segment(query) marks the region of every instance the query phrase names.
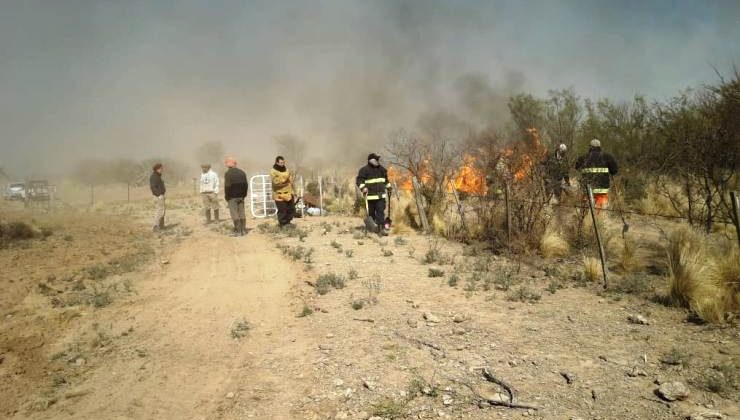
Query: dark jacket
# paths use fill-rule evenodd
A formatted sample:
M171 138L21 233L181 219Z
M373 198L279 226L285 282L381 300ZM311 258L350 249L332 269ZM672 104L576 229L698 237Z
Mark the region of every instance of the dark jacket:
M564 180L569 184L569 166L566 157L563 155L559 155L557 151L556 151L549 154L544 163L545 168L548 179L550 182L559 183Z
M225 199L228 200L234 198L245 198L248 191L248 184L245 172L238 168L234 167L227 170L224 176L224 186Z
M367 200L377 200L382 198L386 198L386 189L392 187L389 182L386 168L380 165L376 167L369 164L360 169L356 179L356 184L361 190L366 187L368 188Z
M156 197L160 196L165 194L166 190L164 182L161 175L155 171L153 171L149 178L150 183L150 187L152 194Z
M581 182L584 187L590 185L595 193L607 193L610 186L610 178L618 173L618 167L614 158L609 154L602 152L601 148L592 148L587 154L582 156L577 159L575 167L581 172Z

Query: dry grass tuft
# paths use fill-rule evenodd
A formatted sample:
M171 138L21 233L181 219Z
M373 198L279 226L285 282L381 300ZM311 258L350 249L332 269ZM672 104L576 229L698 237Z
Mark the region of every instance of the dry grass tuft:
M553 229L548 228L544 233L540 241L540 250L544 258L563 257L568 256L570 249L569 244L561 233Z
M711 267L708 263L706 253L699 234L689 229L684 228L674 231L669 238L667 249L670 291L670 296L674 304L689 309L694 301L705 301L705 297L709 294L709 290L714 288Z
M594 282L598 280L601 274L601 265L599 259L592 257L584 257L583 262L583 270L584 279L590 282Z
M727 312L738 311L738 280L740 276L738 254L736 250L727 251L719 255L710 255L707 248L708 238L688 228L683 228L673 232L669 238L666 250L668 259L670 295L671 300L675 305L689 309L705 322L718 323L725 321Z

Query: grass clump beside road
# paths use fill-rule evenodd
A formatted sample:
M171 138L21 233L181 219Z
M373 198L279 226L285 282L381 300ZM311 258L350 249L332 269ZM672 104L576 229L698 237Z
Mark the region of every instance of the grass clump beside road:
M315 284L315 288L318 294L323 295L327 294L332 288L337 289L341 289L345 287L345 280L344 276L333 273L329 273L327 274L323 274L319 276Z

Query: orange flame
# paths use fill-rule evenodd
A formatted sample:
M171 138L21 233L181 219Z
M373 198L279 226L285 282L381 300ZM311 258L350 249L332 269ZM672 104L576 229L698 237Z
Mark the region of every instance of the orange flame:
M463 166L458 171L454 180L454 186L457 191L467 193L473 195L482 195L486 193L487 189L485 179L485 175L481 170L476 167L476 158L471 155L465 155L463 158Z
M476 167L476 158L470 154L463 157L463 164L456 172L453 176L452 182L447 184L446 191L451 193L453 186L457 191L475 195L483 195L487 190L484 173ZM413 191L412 176L406 171L400 170L391 166L388 170L388 177L391 182L396 184L400 191ZM433 181L432 176L423 166L418 180L422 184L428 184Z

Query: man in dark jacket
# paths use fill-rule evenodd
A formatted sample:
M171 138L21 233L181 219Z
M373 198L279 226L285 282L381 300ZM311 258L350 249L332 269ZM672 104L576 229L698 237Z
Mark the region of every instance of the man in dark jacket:
M235 166L238 164L234 158L228 157L224 162L228 169L224 176L224 188L225 198L228 203L231 218L234 224L234 230L231 236L244 236L246 233L246 226L245 205L244 201L248 191L248 184L245 172Z
M156 163L152 169L152 173L150 176L150 188L152 193L155 198L155 213L153 225L153 231L163 230L165 227L165 198L166 188L162 178L163 166L161 163Z
M575 166L581 173L581 183L587 195L587 187L590 186L594 197L595 206L600 209L606 209L608 206L608 195L611 177L618 173L618 167L616 161L612 155L602 152L600 140L594 138L590 143L590 148L588 153L578 158Z
M385 225L385 213L386 199L391 188L386 168L380 165L380 156L372 152L367 158L368 164L359 170L356 180L356 184L367 200L369 216L373 218L378 227L377 233L384 236L388 236L388 231Z

